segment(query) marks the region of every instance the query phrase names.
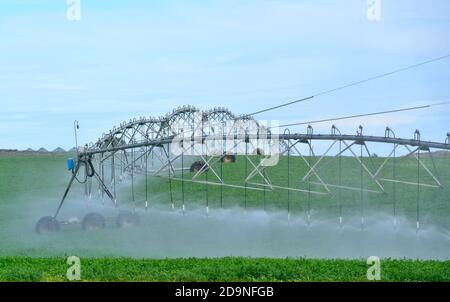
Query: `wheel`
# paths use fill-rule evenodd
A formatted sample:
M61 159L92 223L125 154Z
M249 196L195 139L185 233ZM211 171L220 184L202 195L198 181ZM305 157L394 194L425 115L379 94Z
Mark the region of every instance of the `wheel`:
M127 211L124 211L120 212L117 218L117 225L121 228L127 228L138 225L140 223L138 215L135 213L134 213Z
M221 162L226 164L229 163L233 163L237 160L236 159L235 155L226 155L221 158Z
M90 231L94 230L103 229L104 228L106 224L105 219L101 214L95 213L90 213L85 216L83 220L82 225L83 230Z
M266 155L264 153L264 150L260 148L256 148L255 153L257 155L262 156Z
M36 225L36 232L39 234L43 233L59 231L59 224L57 220L54 217L50 216L46 216L41 218L40 218Z
M203 167L203 172L205 172L209 170L209 168L207 164L205 167L205 162L203 161L197 161L193 163L190 168L190 172L196 173L200 171Z

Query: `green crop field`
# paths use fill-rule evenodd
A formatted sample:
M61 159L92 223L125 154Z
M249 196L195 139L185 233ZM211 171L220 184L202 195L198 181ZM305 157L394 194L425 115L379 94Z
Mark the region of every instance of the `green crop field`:
M292 282L309 281L367 281L366 273L368 268L364 260L325 260L303 259L261 259L237 258L203 259L165 259L161 260L118 258L82 259L80 264L82 281L160 281L164 282L183 281L249 281L264 282L271 281L275 282L284 281ZM0 280L13 281L65 281L68 266L63 258L0 258ZM392 260L388 259L381 262L383 281L450 281L450 262L399 260Z
M117 211L107 199L102 202L94 184L92 199L83 199L84 186L77 184L73 189L61 214L61 219L68 219L75 216L81 219L88 212L100 212L107 218L107 228L94 232L84 232L78 224L64 226L59 233L38 235L34 231L35 222L42 216L53 214L70 176L65 169L66 155L0 156L0 280L63 280L68 266L65 262L66 256L75 255L82 259L83 280L212 281L366 281L366 257L373 255L382 257L382 281L448 280L450 240L450 190L450 158L436 158L436 164L444 189L422 188L418 196L416 186L397 185L394 200L392 184L385 184L387 194L377 194L357 191L335 190L327 196L280 190L248 190L184 182L158 177L150 177L147 188L150 206L148 210L143 210L145 199L145 183L143 177L136 175L134 187L135 201L131 200L131 185L128 179L118 186L119 203L129 209L136 207L141 219L141 225L133 229L120 229L115 226ZM291 157L289 164L290 178L287 173L287 158L282 157L278 165L265 171L274 185L308 189L310 184L300 182L300 176L305 173L306 165L299 157ZM237 157L237 163L211 166L221 173L228 183L242 184L246 166L243 158ZM343 158L340 166L347 171L341 180L343 185L361 186L360 168L354 159ZM397 176L412 182L417 176L417 166L414 160L404 159L397 172ZM329 162L320 174L326 182L338 182L338 161L324 160ZM420 206L421 230L416 234L415 225L417 199ZM394 231L392 223L394 201L400 226ZM367 188L376 189L375 185L365 173L362 184ZM360 230L359 218L362 213L367 217L365 231ZM433 182L422 170L419 178L425 183ZM215 180L211 170L199 180ZM311 212L311 225L306 224L306 212ZM388 164L384 176L389 177L392 167ZM344 225L339 227L338 218L342 213ZM287 221L288 203L291 213L291 222ZM324 190L320 186L311 185L311 190ZM374 158L375 166L380 164L383 158ZM192 177L192 173L184 171L184 177ZM181 211L183 200L186 208L184 215ZM187 158L186 163L193 162L194 158ZM424 158L426 165L431 166L431 162ZM206 204L210 212L206 214ZM255 177L254 182L262 181Z

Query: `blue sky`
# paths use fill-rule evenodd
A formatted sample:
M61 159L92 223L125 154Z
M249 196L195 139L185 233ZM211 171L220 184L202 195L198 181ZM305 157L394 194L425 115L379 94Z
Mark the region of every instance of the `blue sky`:
M357 80L450 53L450 2L445 0L420 1L382 0L381 21L371 22L366 19L366 0L314 1L273 0L223 1L116 1L81 0L81 21L72 23L66 19L66 0L1 0L0 7L0 148L69 148L74 145L72 120L78 120L80 124L79 142L95 141L100 135L122 121L138 116L159 116L179 105L190 104L206 109L223 105L238 113L245 113L304 97ZM281 124L343 115L385 110L450 100L450 59L442 61L258 116L265 120L279 119ZM428 110L337 122L342 132L354 133L359 124L363 124L365 134L383 135L386 124L395 129L398 136L411 138L415 129L421 129L423 139L443 141L450 128L450 105ZM317 132L329 132L329 123L315 126ZM306 127L297 127L295 131L304 132Z

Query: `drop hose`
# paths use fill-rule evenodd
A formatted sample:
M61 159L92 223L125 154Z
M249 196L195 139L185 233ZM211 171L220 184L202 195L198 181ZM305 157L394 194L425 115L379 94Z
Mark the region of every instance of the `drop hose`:
M84 180L80 181L76 175L75 178L80 184L82 184L86 183L87 179L93 177L95 174L95 169L92 163L91 157L90 156L87 160L83 159L79 159L80 164L84 164L86 168L86 172ZM71 173L75 173L73 169Z

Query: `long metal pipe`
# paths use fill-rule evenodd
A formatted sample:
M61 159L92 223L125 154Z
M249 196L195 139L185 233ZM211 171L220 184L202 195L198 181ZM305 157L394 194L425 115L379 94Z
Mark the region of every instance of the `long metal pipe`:
M431 148L445 150L450 150L450 144L412 139L405 139L392 137L353 135L329 134L300 134L278 134L277 135L269 134L265 137L254 134L245 134L237 138L242 138L242 140L256 139L260 139L297 140L303 141L312 140L324 140L345 141L372 142L405 145L423 148ZM170 136L172 137L160 139L144 141L144 142L102 149L96 149L86 150L79 155L83 156L93 155L106 152L113 152L130 149L151 146L170 144L176 136ZM198 142L200 143L205 140L230 140L237 139L236 136L230 135L218 135L212 136L204 135L202 136L190 137L190 141Z

